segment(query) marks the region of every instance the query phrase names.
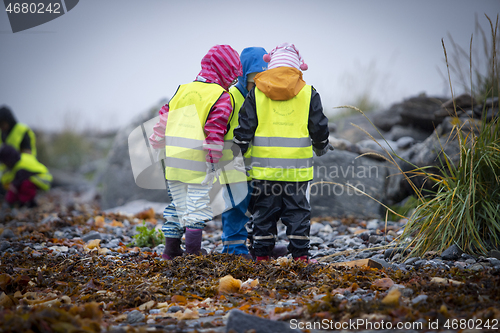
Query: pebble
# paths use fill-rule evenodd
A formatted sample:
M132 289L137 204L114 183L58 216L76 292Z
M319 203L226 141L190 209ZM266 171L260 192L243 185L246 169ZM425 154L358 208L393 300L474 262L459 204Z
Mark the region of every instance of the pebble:
M98 239L102 239L100 232L94 231L93 230L88 233L82 236L82 239L85 243L91 240Z
M418 296L412 299L411 302L414 305L416 305L423 302L427 302L426 301L428 297L427 295L418 295Z
M136 323L141 322L145 319L145 314L138 310L134 310L128 313L127 314L127 320L126 318L127 323L132 324Z
M408 253L405 249L405 245L397 244L397 247L381 250L376 248L382 245L390 244L404 225L405 221L397 222L373 219L366 222L366 226L356 225L347 225L337 220L311 223L310 244L311 248L310 253L311 257L318 258L344 251L363 250L330 258L332 262L343 262L353 260L369 258L379 263L386 269L399 270L403 272L422 269L426 266L447 270L451 267L480 271L496 267L500 270L500 259L493 257L474 257L464 253L453 260L442 259L434 253L429 253L430 256L406 258ZM122 227L105 227L106 232L91 231L83 235L80 227L72 226L65 227L53 231L53 238L81 239L85 243L94 239L101 239L100 247L111 250L103 258L108 261L125 263L130 258L136 258L140 253L149 252L154 252L161 255L164 249L164 244L160 244L153 248L144 247L138 252L120 254L114 251L122 244L128 244L133 241L132 237L136 232L135 225L125 220ZM39 256L46 255L50 249L52 255L67 256L82 250L75 247L63 246L49 242L45 243L35 243L11 241L17 237L13 230L17 230L21 222L13 221L5 225L0 237L0 253L7 251L11 253L25 249L26 254L33 256ZM220 220L215 220L215 227L204 230L202 247L216 253L222 252ZM369 290L359 288L352 293L338 294L333 296L336 300L352 302L368 301L378 297ZM413 289L395 283L390 289L398 289L403 297L410 299L412 305L420 304L426 301L428 295L417 295L415 298ZM133 325L146 321L146 317L139 311L127 312L127 319L123 322ZM278 225L279 244L288 245L286 230L280 221ZM171 313L185 311L183 307L175 305L167 309ZM58 221L56 217L50 216L45 219L46 223ZM227 312L218 309L214 314L222 316ZM315 295L315 300L321 300L326 294ZM379 232L387 226L389 231L385 234ZM159 314L153 308L149 314Z
M15 238L16 236L14 232L10 229L6 228L6 230L5 228L0 236L0 238L4 238L8 239Z

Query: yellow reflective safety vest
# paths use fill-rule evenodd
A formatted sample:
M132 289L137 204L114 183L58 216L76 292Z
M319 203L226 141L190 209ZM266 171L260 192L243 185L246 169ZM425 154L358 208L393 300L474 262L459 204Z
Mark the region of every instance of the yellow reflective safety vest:
M50 189L51 183L53 179L46 166L45 166L37 160L35 156L25 153L21 153L21 159L16 163L12 169L6 169L2 176L1 181L3 186L6 187L14 180L16 173L20 170L26 170L35 174L28 179L40 189L46 191Z
M258 124L252 144L253 144L251 156L252 174L253 179L294 182L301 181L308 181L313 179L313 151L308 129L308 122L312 87L306 84L297 95L290 100L282 101L273 101L257 88L255 88L255 99Z
M234 100L234 107L228 123L228 130L224 138L224 144L223 155L219 162L222 170L220 176L220 183L225 184L248 181L252 179L243 173L234 169L232 162L234 157L231 148L233 144L233 140L234 136L233 131L238 125L238 121L239 111L244 102L245 98L237 88L234 85L229 91ZM248 150L245 156L250 156Z
M165 134L166 146L165 173L166 179L171 180L181 181L185 183L200 184L206 176L206 152L203 148L205 138L204 127L210 111L214 105L225 91L220 85L213 83L207 83L195 81L184 85L180 85L177 91L169 102L169 111Z
M37 152L36 149L36 141L34 133L27 125L20 123L16 123L6 138L4 142L2 140L0 136L0 145L4 143L11 145L18 151L20 151L20 146L23 139L26 133L29 135L31 146L31 154L35 156Z

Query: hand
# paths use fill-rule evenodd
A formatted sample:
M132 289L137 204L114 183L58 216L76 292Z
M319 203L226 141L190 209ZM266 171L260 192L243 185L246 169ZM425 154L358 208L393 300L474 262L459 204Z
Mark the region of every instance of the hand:
M219 169L218 163L214 163L206 162L207 166L206 176L204 180L201 183L201 185L212 185L214 181L215 178L219 176L220 172L220 167Z
M235 156L233 161L233 165L234 169L240 172L246 172L245 168L244 159L240 154L239 156Z
M318 149L313 147L313 149L317 156L321 156L325 154L330 150L334 151L334 147L329 143L322 149Z
M165 159L166 156L166 152L164 147L163 149L159 149L155 150L156 154L156 161L161 161L159 160Z

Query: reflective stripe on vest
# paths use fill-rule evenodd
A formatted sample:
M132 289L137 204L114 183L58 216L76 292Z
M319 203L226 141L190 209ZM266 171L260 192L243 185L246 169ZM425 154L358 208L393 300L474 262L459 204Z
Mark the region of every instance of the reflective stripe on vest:
M251 179L241 172L234 169L232 162L233 160L233 154L231 148L234 143L232 141L234 137L233 131L238 125L238 121L239 111L245 99L239 90L234 85L229 91L234 100L234 106L228 125L228 130L224 138L224 144L223 155L220 160L219 164L221 168L220 183L223 184L227 184L246 181Z
M21 153L21 159L16 163L12 169L7 169L3 175L1 181L3 186L10 184L14 180L16 173L20 170L26 170L35 174L28 179L33 183L39 188L43 190L48 190L52 181L52 175L49 173L47 168L37 160L35 156L25 153Z
M27 125L20 123L16 123L9 133L5 140L5 143L13 146L16 150L20 152L20 146L22 141L27 133L30 139L31 153L32 155L36 156L37 153L36 148L36 140L35 136L33 132ZM0 137L0 145L4 143Z
M214 83L194 82L179 86L177 91L169 102L169 111L165 134L166 146L165 173L166 179L198 184L202 182L206 175L206 152L203 148L203 144L205 139L204 127L210 111L225 90L219 85Z
M312 86L306 84L295 97L286 101L274 101L269 98L257 88L255 88L255 99L258 124L252 144L252 177L256 179L279 181L308 181L313 179L313 151L308 129L309 113Z

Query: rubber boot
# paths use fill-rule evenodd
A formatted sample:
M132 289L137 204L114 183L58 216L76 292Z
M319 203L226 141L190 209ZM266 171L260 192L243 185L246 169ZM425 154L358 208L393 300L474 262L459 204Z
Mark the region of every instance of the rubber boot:
M309 263L308 257L305 255L303 256L302 256L294 258L295 261L301 261L307 264L308 263Z
M171 260L176 257L184 255L183 254L183 252L180 246L181 244L181 239L179 238L167 238L166 236L165 241L165 246L164 251L162 255L162 258L166 260Z
M305 256L302 256L294 258L295 261L301 261L307 264L313 263L317 263L318 261L314 259L308 259L308 256L304 255Z
M185 236L186 252L188 254L201 255L205 255L206 251L201 249L202 235L202 229L192 229L186 228Z

